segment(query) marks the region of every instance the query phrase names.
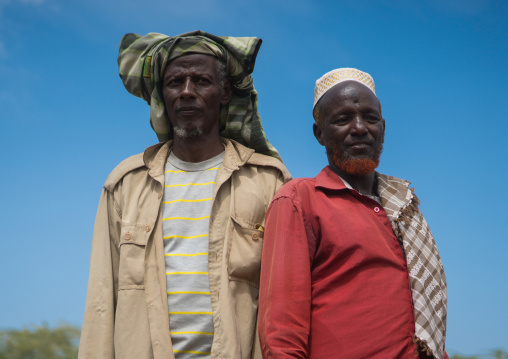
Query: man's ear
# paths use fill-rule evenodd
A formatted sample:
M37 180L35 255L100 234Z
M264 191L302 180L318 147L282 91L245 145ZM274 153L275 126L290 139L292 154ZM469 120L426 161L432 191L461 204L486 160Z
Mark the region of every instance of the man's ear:
M314 136L321 145L324 146L324 143L322 130L319 124L315 122L314 121L313 128Z
M232 89L231 80L229 77L225 82L221 97L221 105L226 105L231 101L232 95Z

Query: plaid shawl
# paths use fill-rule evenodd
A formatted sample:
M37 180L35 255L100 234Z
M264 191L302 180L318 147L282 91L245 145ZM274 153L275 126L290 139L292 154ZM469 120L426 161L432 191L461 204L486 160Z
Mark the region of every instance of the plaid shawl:
M414 308L415 322L415 336L412 340L418 345L418 350L438 359L444 359L447 309L447 291L445 274L438 250L427 223L418 208L419 201L412 189L409 189L410 182L377 173L378 185L378 192L383 206L389 218L394 233L403 244L405 252L410 280Z
M235 140L257 152L275 157L280 159L278 152L267 140L261 124L258 108L258 98L251 75L262 40L254 37L227 37L217 36L201 31L194 31L173 37L155 33L150 33L144 36L131 33L124 36L120 43L118 60L120 76L127 90L132 94L145 100L150 106L150 122L160 141L166 141L173 138L173 130L166 113L162 92L162 82L165 69L169 61L186 54L195 53L215 56L225 61L228 73L232 81L233 96L228 106L222 106L219 122L220 136Z

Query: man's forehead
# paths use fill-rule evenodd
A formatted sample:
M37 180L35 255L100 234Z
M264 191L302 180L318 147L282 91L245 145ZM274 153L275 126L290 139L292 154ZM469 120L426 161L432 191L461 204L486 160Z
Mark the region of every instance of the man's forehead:
M371 105L374 107L378 107L380 103L376 95L367 86L355 81L344 81L334 86L323 95L319 102L322 104L334 103L336 105L345 104L348 102L357 102L361 100L364 105Z
M216 57L210 55L200 54L190 53L192 54L186 54L170 61L167 65L165 70L165 74L169 73L174 74L184 72L187 70L193 70L199 72L216 72L217 61Z

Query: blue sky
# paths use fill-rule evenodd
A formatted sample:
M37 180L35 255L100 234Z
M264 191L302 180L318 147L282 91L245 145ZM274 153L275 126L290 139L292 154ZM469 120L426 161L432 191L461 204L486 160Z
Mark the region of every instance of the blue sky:
M373 75L386 120L386 141L379 171L411 180L422 203L421 208L435 236L448 278L449 304L447 348L449 352L482 353L496 347L508 348L508 260L508 237L503 220L508 191L503 181L508 177L507 148L508 6L504 1L473 0L383 1L309 1L305 0L255 1L197 0L193 1L0 0L0 154L5 167L0 179L2 229L0 328L18 328L31 324L67 322L81 326L85 300L92 229L102 183L117 163L157 141L149 125L149 106L125 90L117 73L118 44L124 33L160 32L171 36L198 29L219 35L256 36L264 39L254 71L254 84L259 93L259 108L267 137L277 147L293 177L314 176L327 164L324 150L312 136L312 110L314 80L335 67L356 67Z

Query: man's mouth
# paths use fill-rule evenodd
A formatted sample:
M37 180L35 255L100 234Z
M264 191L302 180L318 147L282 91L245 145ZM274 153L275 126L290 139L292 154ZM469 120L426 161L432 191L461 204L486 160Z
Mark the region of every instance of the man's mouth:
M193 106L182 106L177 109L177 113L184 115L192 115L200 111L199 107Z
M353 148L361 149L362 148L370 147L373 145L372 142L368 141L356 141L358 142L354 142L348 145L348 147Z

